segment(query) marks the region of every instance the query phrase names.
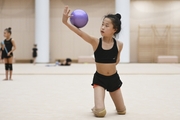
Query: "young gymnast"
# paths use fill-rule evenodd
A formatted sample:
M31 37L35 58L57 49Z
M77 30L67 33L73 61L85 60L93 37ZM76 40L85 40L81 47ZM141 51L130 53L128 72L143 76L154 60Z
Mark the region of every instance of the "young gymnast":
M105 94L105 90L109 91L109 93L115 105L118 115L122 115L126 114L126 107L125 107L120 87L121 87L122 83L116 69L116 65L119 63L120 59L120 54L123 47L123 43L114 39L114 36L120 32L121 30L121 15L119 14L109 14L104 17L100 30L102 37L98 39L91 36L82 31L66 21L68 21L70 11L68 7L65 7L62 19L62 21L68 28L74 32L91 45L94 51L95 60L96 64L96 72L95 72L92 84L94 89L94 101L95 105L92 109L93 112L96 117L103 117L106 115L106 111L104 103Z
M15 42L14 41L11 37L12 32L11 29L12 28L7 28L4 30L4 34L5 40L1 43L2 51L2 57L4 61L5 65L5 75L6 75L4 80L8 80L8 71L10 71L9 80L12 80L12 76L13 64L12 66L13 60L13 52L16 48Z
M2 48L0 48L0 60L2 63L3 59L2 52Z
M34 46L32 50L33 51L32 53L33 61L34 66L35 65L37 54L38 48L37 50L37 45L35 43Z

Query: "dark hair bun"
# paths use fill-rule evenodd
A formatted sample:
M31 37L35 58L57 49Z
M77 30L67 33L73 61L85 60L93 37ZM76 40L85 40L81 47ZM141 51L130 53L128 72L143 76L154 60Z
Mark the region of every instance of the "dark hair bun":
M11 27L9 27L8 30L11 31Z
M114 15L119 19L120 21L121 19L121 15L118 13Z

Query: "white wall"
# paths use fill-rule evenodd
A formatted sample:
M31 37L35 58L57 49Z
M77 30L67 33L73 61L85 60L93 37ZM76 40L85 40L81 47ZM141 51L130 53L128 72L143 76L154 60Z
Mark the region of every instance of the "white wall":
M76 2L72 2L73 0L50 0L50 46L50 54L51 62L58 58L62 59L68 57L75 59L80 55L92 55L93 53L91 46L85 42L62 24L61 19L62 11L65 5L69 5L72 11L73 10L78 8L86 10L90 18L87 26L83 30L92 35L97 37L101 37L99 31L102 19L105 14L110 13L115 13L115 0L90 0L86 1L82 0L76 0ZM32 49L34 42L34 30L35 30L34 26L35 22L34 5L35 5L34 0L4 0L4 2L0 0L0 40L3 40L3 33L4 29L10 26L12 27L13 37L15 39L17 46L17 50L15 51L15 55L17 59L30 59L32 56ZM137 62L137 50L138 28L138 24L173 24L180 25L180 1L168 0L147 0L149 1L141 0L131 0L130 7L130 62Z

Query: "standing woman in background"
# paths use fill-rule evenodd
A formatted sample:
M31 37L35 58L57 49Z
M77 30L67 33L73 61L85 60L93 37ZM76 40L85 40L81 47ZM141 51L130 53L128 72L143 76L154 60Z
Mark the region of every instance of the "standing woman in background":
M4 61L3 60L2 52L2 48L0 48L0 62Z
M10 80L12 80L12 75L13 65L12 67L13 59L13 52L16 48L15 42L14 41L11 37L12 32L10 26L8 29L7 27L4 31L4 35L5 39L1 44L2 50L2 58L4 59L5 67L5 73L6 75L4 80L8 80L8 71L10 71L9 81Z
M33 55L33 64L35 65L37 54L37 49L38 51L37 46L35 43L34 46L32 50L33 50L32 57Z

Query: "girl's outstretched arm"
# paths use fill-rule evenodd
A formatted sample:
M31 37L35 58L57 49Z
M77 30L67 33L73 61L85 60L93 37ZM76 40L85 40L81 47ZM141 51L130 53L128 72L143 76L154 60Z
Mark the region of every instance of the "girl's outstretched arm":
M67 27L78 35L87 42L91 44L92 46L96 46L97 42L98 39L97 39L93 37L92 37L86 33L82 31L73 25L69 23L68 22L69 16L70 18L69 12L70 14L70 9L66 6L64 9L62 20L62 21Z

